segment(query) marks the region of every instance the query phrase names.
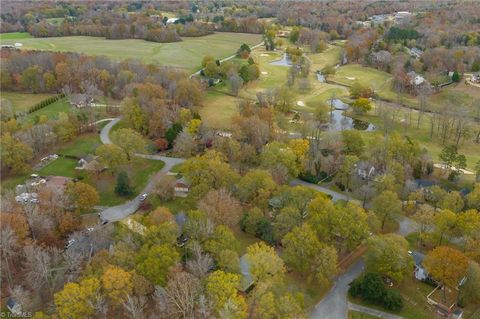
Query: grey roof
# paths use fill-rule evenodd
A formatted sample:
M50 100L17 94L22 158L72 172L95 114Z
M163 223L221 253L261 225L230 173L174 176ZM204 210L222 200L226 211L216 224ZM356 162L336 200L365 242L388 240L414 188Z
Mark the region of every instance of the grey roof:
M185 213L183 212L179 212L179 213L175 215L175 220L179 227L180 231L181 232L187 220L187 217Z
M422 265L424 258L425 260L425 255L417 251L413 251L411 255L412 255L413 259L414 259L415 265L419 266Z
M241 284L241 290L245 291L246 290L253 284L253 278L250 272L250 266L248 261L246 257L246 255L244 255L240 257L240 270L242 275Z

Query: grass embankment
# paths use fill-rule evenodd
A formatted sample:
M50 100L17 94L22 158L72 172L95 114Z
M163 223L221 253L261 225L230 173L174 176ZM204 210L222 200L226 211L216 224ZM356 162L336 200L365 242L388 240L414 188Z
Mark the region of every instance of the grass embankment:
M22 34L17 37L13 34L9 34L1 38L1 44L13 44L20 41L25 49L30 49L69 52L77 52L89 55L104 56L117 60L130 59L128 58L139 59L146 63L151 63L181 68L187 71L193 71L200 68L202 58L206 55L212 55L219 60L235 53L241 44L245 43L252 46L261 42L262 36L257 34L233 33L226 33L222 32L200 37L184 37L181 42L167 43L158 43L135 39L110 40L98 37L77 36L42 38L29 38Z

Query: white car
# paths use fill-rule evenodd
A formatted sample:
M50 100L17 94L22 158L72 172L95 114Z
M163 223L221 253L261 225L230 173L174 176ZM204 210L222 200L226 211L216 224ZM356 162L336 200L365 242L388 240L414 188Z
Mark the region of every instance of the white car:
M93 231L94 231L94 227L87 227L86 229L87 233L89 233Z
M149 193L145 193L141 195L139 199L141 201L143 201L147 198L148 194Z
M69 239L66 245L65 244L65 249L67 249L73 245L76 241L75 239Z

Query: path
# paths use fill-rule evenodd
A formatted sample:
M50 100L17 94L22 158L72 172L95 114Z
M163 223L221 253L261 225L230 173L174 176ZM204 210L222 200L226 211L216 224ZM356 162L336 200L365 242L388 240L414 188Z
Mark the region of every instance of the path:
M389 319L404 319L403 317L391 314L375 309L366 307L348 302L348 309L359 312L364 313L375 316L380 318Z
M295 186L300 185L308 187L323 193L331 196L333 201L335 202L339 200L343 200L353 202L358 204L361 205L361 202L346 195L332 190L328 188L315 184L303 181L299 179L293 179L290 184L290 185Z
M361 274L364 268L364 264L363 260L359 260L354 264L343 274L336 279L334 286L327 295L321 302L317 304L311 313L309 318L316 319L346 319L348 310L347 295L350 283Z
M227 61L236 57L238 55L236 54L230 56L220 60L220 63ZM197 75L199 75L203 68L191 74L190 77L191 78ZM253 50L261 46L264 42L262 40L262 42L258 44L251 47L251 50Z
M147 185L140 193L140 194L133 199L121 205L111 207L101 212L100 216L103 221L108 221L108 222L120 220L134 213L138 208L141 202L140 200L140 196L145 193L149 193L154 189L156 178L160 174L169 172L172 167L185 161L185 159L162 156L158 155L136 154L136 156L153 160L160 160L165 163L164 167L157 173L151 177ZM100 139L103 144L110 144L112 143L110 139L109 134L113 126L115 126L122 118L116 118L103 127L100 133Z

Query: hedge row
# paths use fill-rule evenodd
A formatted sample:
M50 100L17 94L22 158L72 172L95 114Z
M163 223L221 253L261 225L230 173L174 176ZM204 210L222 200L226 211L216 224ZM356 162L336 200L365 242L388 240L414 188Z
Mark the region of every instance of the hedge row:
M28 109L27 113L30 114L43 108L55 102L64 97L66 96L64 95L66 94L62 93L61 94L47 98L47 99L41 101Z

